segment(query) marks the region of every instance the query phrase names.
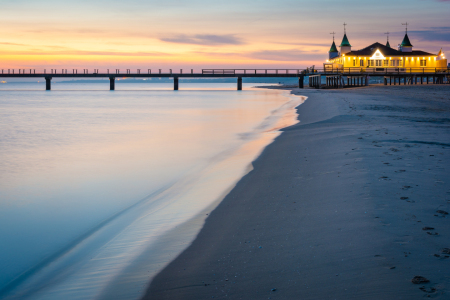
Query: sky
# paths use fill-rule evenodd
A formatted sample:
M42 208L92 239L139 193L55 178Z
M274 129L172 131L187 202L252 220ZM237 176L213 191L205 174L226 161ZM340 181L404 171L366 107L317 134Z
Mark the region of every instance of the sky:
M435 53L442 47L444 51L450 52L450 0L378 0L372 1L350 0L270 0L166 0L162 1L146 0L81 0L77 1L59 0L0 0L0 68L47 69L56 68L121 69L184 70L208 68L304 68L314 65L319 66L327 59L332 40L331 32L336 32L336 44L340 44L344 31L343 22L347 23L347 34L353 50L363 48L375 42L386 43L386 32L390 32L390 43L393 48L402 41L405 31L403 23L408 22L408 34L415 49Z

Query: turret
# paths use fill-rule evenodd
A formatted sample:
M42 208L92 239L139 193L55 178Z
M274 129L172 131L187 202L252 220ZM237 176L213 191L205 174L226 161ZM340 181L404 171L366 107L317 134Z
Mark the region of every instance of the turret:
M437 56L436 60L441 60L445 59L444 52L443 54L442 48L441 48Z
M412 48L413 46L410 41L408 36L407 33L406 33L404 38L401 44L399 45L398 50L402 52L412 52Z
M443 54L442 48L441 48L437 56L436 61L436 67L440 68L444 68L449 67L447 64L447 60L444 53Z
M341 55L345 54L349 52L351 52L351 46L345 33L342 41L340 46L341 50Z
M386 44L386 48L387 47L391 48L389 41L389 39Z
M332 59L339 56L339 51L338 51L333 37L333 42L329 51L329 59Z

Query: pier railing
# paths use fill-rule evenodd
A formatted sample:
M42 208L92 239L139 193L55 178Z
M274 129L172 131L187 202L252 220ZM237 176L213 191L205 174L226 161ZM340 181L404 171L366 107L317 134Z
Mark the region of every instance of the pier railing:
M256 76L254 77L285 77L304 76L320 74L366 75L381 76L385 75L422 74L450 74L450 68L433 68L421 67L409 68L397 67L393 68L389 67L351 67L347 68L333 68L317 69L313 68L301 69L204 69L194 72L194 69L185 70L181 69L177 70L171 69L164 70L160 69L103 69L105 70L96 69L0 69L0 77L30 77L58 75L62 77L83 77L87 75L91 76L106 77L158 77L159 74L165 77L169 76L190 77L196 76L203 77L208 77L212 75L214 77L220 77L220 75L226 75L223 77L230 77L234 75L248 77Z
M315 73L330 74L373 74L382 76L384 74L390 75L401 74L433 74L431 73L440 74L450 74L450 68L435 68L419 67L409 68L397 67L393 68L389 67L350 67L348 68L327 68L323 69L315 70L314 69Z
M271 75L292 74L300 74L305 73L305 69L202 69L202 74L228 74L245 75L249 75L253 74L257 75L259 74L263 75L268 75L273 74Z

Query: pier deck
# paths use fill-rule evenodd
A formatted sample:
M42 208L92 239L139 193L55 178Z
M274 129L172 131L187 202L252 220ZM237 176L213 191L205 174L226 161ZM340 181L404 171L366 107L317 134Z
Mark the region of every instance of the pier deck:
M237 78L237 89L242 91L242 78L266 78L270 77L281 78L298 78L300 88L304 87L305 78L308 77L310 87L318 88L322 87L322 77L325 77L325 86L335 88L350 86L358 86L369 85L369 77L384 77L384 81L385 85L398 82L398 85L403 80L404 84L430 83L441 84L450 83L450 68L367 68L363 69L359 68L346 68L344 69L229 69L202 69L200 73L194 73L192 68L189 73L182 70L177 73L172 71L164 72L160 69L156 73L149 69L141 72L142 69L138 69L134 72L127 68L124 73L117 69L111 71L108 69L104 72L99 72L99 69L95 69L91 72L87 69L80 70L76 69L49 69L49 72L45 69L39 72L34 69L1 69L0 78L45 78L46 82L46 90L51 90L51 82L52 78L110 78L110 90L115 90L115 78L173 78L174 82L174 90L179 90L179 78Z

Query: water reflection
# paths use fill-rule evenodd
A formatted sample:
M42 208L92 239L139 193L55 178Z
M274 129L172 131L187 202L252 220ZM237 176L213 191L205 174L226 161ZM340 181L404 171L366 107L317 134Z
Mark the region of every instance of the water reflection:
M8 287L8 283L20 284L9 296L23 298L30 295L34 299L71 299L101 297L108 298L119 285L128 298L136 298L151 276L192 239L202 222L200 218L190 232L164 253L165 261L152 250L153 260L149 260L148 252L164 239L161 235L215 205L220 198L246 170L247 166L278 133L272 130L295 122L294 108L302 99L283 96L279 92L267 90L235 91L192 91L183 92L163 91L132 91L113 93L106 91L54 91L50 93L29 91L1 91L0 146L0 237L2 241L0 289ZM154 267L141 270L143 260Z

